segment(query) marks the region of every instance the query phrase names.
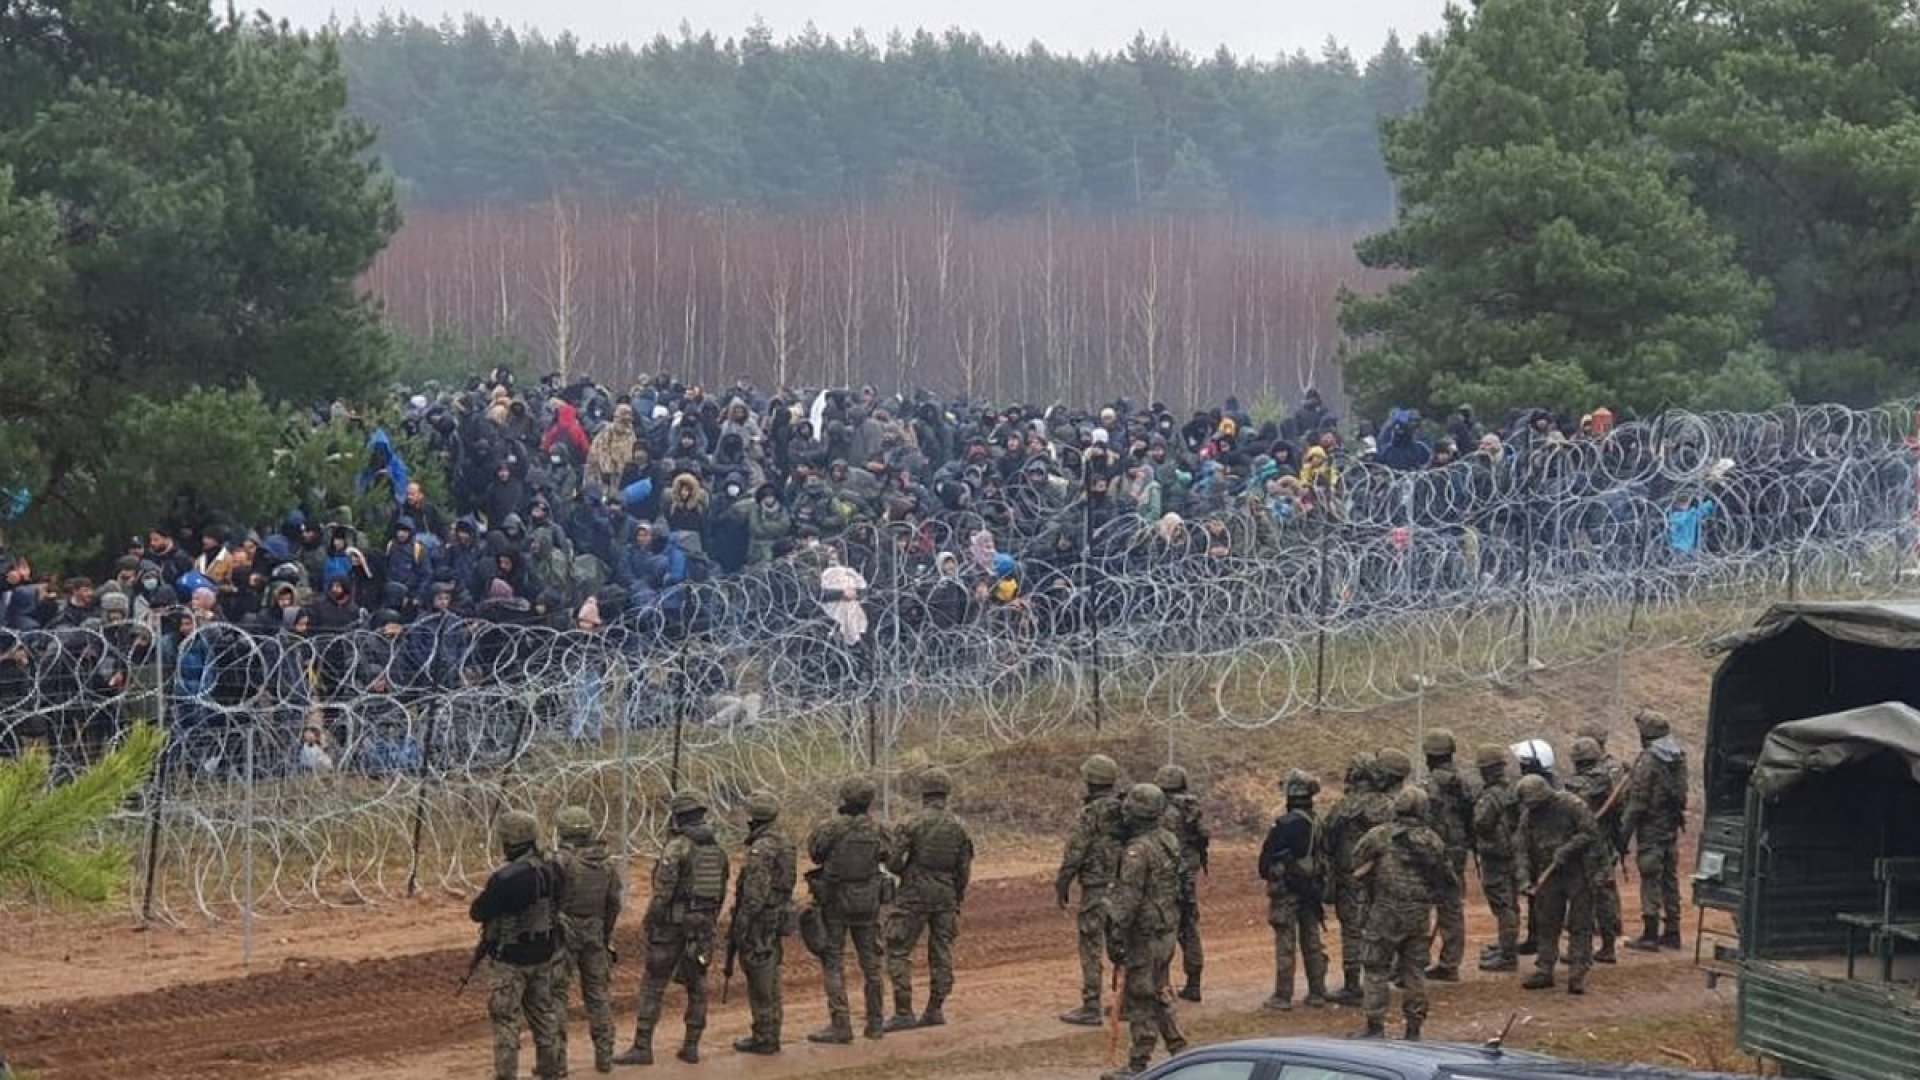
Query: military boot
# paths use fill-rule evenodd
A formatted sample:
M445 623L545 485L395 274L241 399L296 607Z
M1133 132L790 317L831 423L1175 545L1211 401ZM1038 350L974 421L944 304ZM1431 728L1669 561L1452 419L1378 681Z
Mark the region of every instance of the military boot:
M919 1018L918 1027L934 1027L943 1026L945 1022L943 1011L943 999L938 997L930 997L924 1012Z
M1518 943L1514 951L1517 955L1524 956L1537 955L1538 951L1538 943L1530 936Z
M1363 1000L1358 969L1345 969L1343 973L1343 987L1329 998L1333 1003L1339 1005L1359 1005Z
M865 1038L871 1040L877 1040L882 1038L887 1028L886 1022L877 1015L871 1015L866 1019L863 1034ZM908 1017L911 1021L911 1013Z
M1385 1032L1383 1020L1379 1018L1370 1017L1366 1019L1364 1028L1348 1037L1358 1040L1385 1039Z
M1524 990L1540 990L1552 988L1555 984L1554 974L1548 969L1537 969L1524 980L1521 985Z
M1575 970L1570 972L1567 982L1567 990L1568 994L1577 996L1586 994L1586 975L1584 971Z
M1681 950L1683 946L1680 924L1676 921L1670 921L1665 932L1658 937L1658 946L1663 949Z
M636 1035L636 1041L629 1049L612 1059L613 1065L652 1065L654 1060L649 1041L643 1041Z
M1128 1080L1141 1074L1146 1071L1147 1066L1145 1062L1137 1063L1131 1063L1108 1071L1102 1074L1100 1080Z
M1060 1015L1058 1019L1064 1023L1083 1026L1101 1026L1104 1022L1104 1018L1097 1004L1084 1004L1078 1008Z
M1197 1004L1202 1001L1201 986L1201 974L1198 970L1188 974L1184 985L1177 995L1180 999Z
M1284 1012L1293 1011L1294 1005L1290 997L1284 997L1276 994L1263 1001L1261 1008L1267 1011Z
M1626 942L1626 948L1637 951L1650 952L1657 952L1660 946L1659 919L1655 918L1643 918L1643 933L1641 937Z
M812 1043L834 1045L844 1045L853 1043L853 1035L849 1017L839 1013L831 1018L829 1026L809 1034L806 1039Z
M676 1055L679 1061L690 1064L699 1064L700 1058L697 1039L689 1038L683 1045Z
M919 1019L909 1007L904 1010L897 1010L894 1015L885 1021L883 1028L885 1032L889 1033L909 1031L921 1026Z
M596 1047L594 1068L597 1073L604 1074L612 1073L614 1067L614 1056L610 1048L602 1049Z
M1600 946L1594 951L1593 962L1602 964L1617 964L1616 943L1614 938L1610 937L1601 938Z
M1425 971L1425 978L1430 981L1441 982L1460 982L1459 968L1453 965L1435 964Z
M733 1049L738 1053L761 1055L774 1055L780 1052L779 1043L763 1040L750 1036L737 1038L733 1042Z
M1408 1018L1405 1022L1404 1040L1411 1042L1421 1041L1423 1020L1415 1018Z
M1511 951L1503 950L1497 947L1488 955L1483 957L1478 965L1480 970L1488 972L1510 972L1517 971L1517 954Z
M1304 1005L1309 1008L1324 1008L1328 1003L1327 997L1324 986L1314 986L1310 984L1308 993L1304 1000Z

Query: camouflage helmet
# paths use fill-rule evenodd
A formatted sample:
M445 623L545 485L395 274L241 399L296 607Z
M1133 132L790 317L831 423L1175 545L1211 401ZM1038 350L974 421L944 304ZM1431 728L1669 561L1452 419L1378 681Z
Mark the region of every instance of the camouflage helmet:
M772 793L764 790L760 790L751 794L745 804L748 821L752 823L762 823L774 821L779 815L779 803Z
M1158 786L1148 783L1139 783L1130 788L1123 801L1123 813L1130 820L1136 822L1157 822L1164 815L1166 808L1166 796Z
M670 813L675 817L707 812L709 808L707 801L701 796L691 791L684 791L673 794L670 803Z
M1609 730L1605 724L1597 721L1591 721L1577 728L1576 735L1594 740L1604 750L1610 734Z
M1589 736L1582 735L1572 742L1570 749L1570 758L1576 766L1587 765L1598 761L1604 756L1599 742Z
M1671 727L1666 717L1657 711L1643 707L1634 715L1634 722L1642 739L1655 740L1670 735Z
M1520 802L1528 807L1537 806L1545 802L1551 797L1553 790L1545 778L1536 774L1529 774L1521 778L1516 786L1516 793Z
M534 816L524 811L514 810L502 814L495 826L496 839L505 850L537 843L538 823Z
M1402 750L1395 748L1384 748L1376 756L1376 772L1388 784L1402 782L1413 772L1413 766L1410 757Z
M1375 779L1377 764L1376 754L1368 751L1362 751L1355 754L1350 761L1345 777L1345 783L1350 786L1359 783L1370 783Z
M1118 782L1120 773L1118 764L1109 756L1102 754L1092 754L1082 764L1080 770L1084 781L1090 786L1112 786Z
M556 817L557 830L562 839L577 840L590 839L594 832L594 823L591 815L585 808L577 805L570 805L563 808Z
M1310 799L1320 791L1320 784L1313 775L1295 767L1289 771L1279 784L1280 788L1288 799Z
M861 776L847 779L840 784L837 793L839 801L843 806L864 808L870 806L877 795L877 786L871 778Z
M921 774L919 781L919 790L922 796L947 796L951 794L953 782L949 773L939 768L932 768Z
M1508 761L1508 749L1500 744L1481 744L1476 751L1476 767L1483 770L1505 769Z
M1456 742L1453 733L1447 729L1435 729L1426 733L1422 740L1422 753L1429 758L1451 757L1456 751Z
M1188 786L1188 775L1182 767L1170 764L1160 768L1156 773L1153 783L1165 793L1170 794L1184 792Z
M1422 788L1408 786L1395 793L1392 802L1393 813L1398 818L1425 820L1429 811L1429 797Z

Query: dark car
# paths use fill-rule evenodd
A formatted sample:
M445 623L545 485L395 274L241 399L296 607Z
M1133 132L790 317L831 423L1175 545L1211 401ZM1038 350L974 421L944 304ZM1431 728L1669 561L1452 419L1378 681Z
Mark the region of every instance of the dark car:
M1654 1080L1733 1080L1726 1074L1683 1072L1645 1065L1618 1065L1567 1061L1529 1052L1456 1043L1355 1040L1302 1037L1246 1040L1196 1048L1147 1071L1139 1080L1555 1080L1559 1078L1644 1078Z

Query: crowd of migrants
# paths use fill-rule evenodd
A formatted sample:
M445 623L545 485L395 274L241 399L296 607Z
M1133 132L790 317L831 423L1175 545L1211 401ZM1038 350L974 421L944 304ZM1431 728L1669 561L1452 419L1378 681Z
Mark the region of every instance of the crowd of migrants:
M1349 431L1312 390L1284 420L1255 424L1235 398L1183 420L1159 402L1143 409L1124 399L1089 411L945 404L924 393L882 400L871 389L763 395L744 383L716 396L661 376L624 391L549 377L530 393L499 369L463 388L405 396L406 432L437 460L448 490L427 490L383 429L370 432L360 486L382 509L374 521L322 506L293 507L278 521L176 520L130 540L109 581L51 580L0 550L0 754L35 739L82 757L124 723L129 696L163 697L175 731L217 730L265 701L301 768L334 768L351 735L360 769L418 766L409 706L436 692L523 680L534 667L577 669L585 656L645 657L693 637L745 646L803 626L812 634L768 692L837 694L872 673L876 640L936 654L945 670L977 673L1022 651L978 642L1027 644L1130 623L1172 637L1138 642L1149 652L1196 647L1192 617L1166 583L1250 582L1259 609L1204 634L1213 649L1295 619L1334 621L1431 606L1531 582L1685 575L1786 544L1907 528L1913 517L1913 454L1877 415L1818 410L1735 418L1618 418L1604 408L1574 420L1529 410L1483 426L1467 407L1437 424L1397 410L1371 434ZM686 677L692 696L739 688L738 659ZM326 718L342 702L364 722L351 734ZM336 403L315 424L359 423ZM602 721L578 714L566 722L579 736Z
M609 988L626 878L587 808L571 805L558 813L558 848L543 846L537 819L518 809L502 815L495 837L506 862L488 880L469 913L484 928L473 964L491 958L494 1077L517 1077L523 1030L532 1033L535 1077L568 1076L568 1005L576 982L586 1007L596 1073L654 1063L654 1040L671 986L685 987L684 1029L676 1059L698 1065L708 1020L709 974L724 941L723 999L737 967L744 968L751 1024L731 1045L739 1054L776 1055L783 1049L783 943L793 932L820 963L829 1019L808 1041L843 1046L856 1039L846 960L850 941L860 977L866 1040L942 1025L956 985L953 958L975 850L968 828L948 809L954 778L937 767L917 775L921 805L890 825L875 818L876 783L858 776L839 785L837 814L813 826L803 847L789 838L774 795L760 791L745 800L746 836L730 919L721 931L733 865L698 794L675 793L644 916L639 1003L631 1043L618 1055ZM1278 782L1285 806L1269 828L1254 867L1268 894L1276 966L1267 1011L1291 1012L1302 973L1305 1008L1357 1007L1365 1020L1355 1038L1383 1039L1393 987L1400 988L1405 1040L1421 1040L1429 1017L1428 982L1460 983L1467 950L1465 904L1470 859L1498 930L1478 958L1478 970L1499 977L1533 958L1523 989L1584 995L1595 964L1618 964L1624 929L1618 877L1630 851L1639 875L1643 931L1624 946L1647 953L1681 949L1677 840L1687 821L1687 755L1662 714L1643 708L1633 717L1641 748L1629 765L1608 753L1609 724L1591 722L1570 745L1572 769L1563 777L1545 740L1479 746L1464 763L1451 732L1435 728L1421 738L1424 772L1397 746L1354 755L1337 801L1322 815L1315 805L1321 782L1296 768ZM1189 1045L1176 1016L1176 1002L1202 1003L1205 962L1198 880L1210 871L1210 834L1186 769L1163 765L1150 783L1127 784L1115 759L1096 753L1082 762L1083 801L1054 878L1058 908L1076 913L1080 1005L1059 1016L1068 1025L1111 1025L1115 1052L1123 1015L1130 1030L1127 1057L1101 1079L1122 1080L1145 1073L1157 1048L1175 1056ZM1323 937L1329 911L1337 922L1339 987ZM913 971L924 937L928 984L916 1001ZM1175 957L1185 980L1174 991Z

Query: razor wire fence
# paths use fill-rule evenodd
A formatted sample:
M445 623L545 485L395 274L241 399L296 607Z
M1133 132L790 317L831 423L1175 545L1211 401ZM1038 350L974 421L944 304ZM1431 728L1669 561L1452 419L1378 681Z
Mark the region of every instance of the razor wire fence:
M1813 408L1760 414L1671 414L1588 441L1543 443L1420 473L1351 466L1312 511L1256 488L1186 522L1101 513L1083 501L1060 507L1029 530L985 530L992 506L933 520L856 527L837 543L732 577L670 587L603 628L563 630L480 614L440 613L390 627L316 636L254 634L224 623L124 624L0 636L0 752L45 745L61 770L79 769L136 719L163 723L170 740L155 782L118 825L144 851L140 899L148 916L172 919L369 902L426 888L468 892L490 869L488 826L503 808L583 802L603 819L617 851L650 849L669 789L696 787L724 808L756 788L822 791L856 770L891 775L903 754L946 761L1060 733L1166 727L1171 755L1179 728L1264 732L1305 714L1357 711L1441 687L1591 661L1637 647L1707 642L1781 599L1885 596L1900 590L1916 547L1915 451L1900 413ZM1015 571L996 570L994 544L1019 552Z

